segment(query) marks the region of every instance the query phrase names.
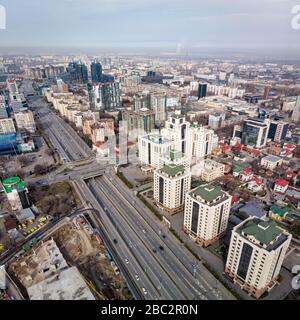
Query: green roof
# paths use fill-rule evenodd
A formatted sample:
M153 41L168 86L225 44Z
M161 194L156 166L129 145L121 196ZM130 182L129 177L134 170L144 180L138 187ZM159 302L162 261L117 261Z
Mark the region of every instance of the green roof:
M263 244L268 245L284 232L283 231L283 230L279 228L279 227L275 221L271 220L267 221L255 218L253 219L248 221L242 226L240 230L242 231L244 235L248 235L253 236L259 242Z
M286 208L281 208L275 205L272 205L270 209L273 213L279 215L280 217L284 217L287 212L288 214L289 209L285 207Z
M286 217L292 219L296 219L294 220L299 219L300 219L300 214L298 213L288 213Z
M234 167L233 172L240 173L245 170L243 168L237 167L238 168L235 168Z
M169 176L173 177L180 173L184 173L185 169L184 166L180 165L179 166L175 165L165 165L160 171L163 173L167 174Z
M2 182L3 188L5 189L6 193L9 193L16 189L22 189L26 188L26 184L18 177L9 177L11 178L4 179Z
M200 186L195 189L192 192L191 190L191 195L196 198L198 196L199 196L203 199L208 202L211 202L215 200L220 197L224 196L225 194L222 190L220 186L212 186L206 185L204 186Z
M172 116L172 118L177 119L185 118L184 117L184 115L180 114L173 113Z

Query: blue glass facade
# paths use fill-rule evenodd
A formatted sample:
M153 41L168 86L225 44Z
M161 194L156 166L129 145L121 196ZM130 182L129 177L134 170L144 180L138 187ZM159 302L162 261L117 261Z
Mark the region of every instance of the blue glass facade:
M17 149L16 134L14 133L10 133L8 134L0 134L0 152L1 154L10 153L14 153Z

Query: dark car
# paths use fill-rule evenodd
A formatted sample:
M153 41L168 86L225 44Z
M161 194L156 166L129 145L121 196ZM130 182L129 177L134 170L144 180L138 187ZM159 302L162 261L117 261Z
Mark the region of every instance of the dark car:
M162 252L164 249L164 247L163 246L159 246L159 248Z

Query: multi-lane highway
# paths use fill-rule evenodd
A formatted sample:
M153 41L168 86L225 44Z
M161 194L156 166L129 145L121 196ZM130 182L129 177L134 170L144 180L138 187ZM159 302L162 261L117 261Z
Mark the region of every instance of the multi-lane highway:
M43 99L44 98L34 96L29 99L30 106L37 116L40 122L43 129L63 161L64 162L76 161L92 157L93 154L91 149L87 145L69 125L49 108L47 104Z
M102 204L106 210L107 215L114 223L120 235L124 235L129 243L129 247L133 247L133 258L138 260L142 255L147 262L147 269L146 276L153 272L151 277L156 287L160 289L165 298L176 299L233 299L232 295L219 283L212 276L193 256L162 224L141 204L115 176L112 172L108 171L105 175L90 182L90 186L96 196L100 197Z
M38 115L46 133L59 154L72 167L72 171L64 171L65 165L58 171L48 177L48 182L68 179L73 181L80 196L86 207L92 207L95 211L97 227L112 251L116 262L129 283L138 292L137 296L146 299L167 299L171 300L178 299L217 300L234 298L204 267L179 241L142 203L116 176L112 166L103 167L93 161L91 151L71 127L66 124L62 119L49 109L48 105L40 97L31 97L31 105ZM76 161L89 158L92 162L77 167L70 161Z
M115 252L114 257L119 268L121 267L125 268L129 275L126 280L139 288L139 295L145 299L155 300L163 298L160 293L152 283L152 280L145 276L145 266L147 266L147 261L143 261L142 264L134 258L132 258L131 248L122 237L115 226L114 221L110 219L102 203L99 195L94 195L94 184L88 185L83 179L76 182L79 193L84 200L87 206L92 206L98 213L99 227L104 234L106 239L109 239ZM129 263L127 265L127 258Z

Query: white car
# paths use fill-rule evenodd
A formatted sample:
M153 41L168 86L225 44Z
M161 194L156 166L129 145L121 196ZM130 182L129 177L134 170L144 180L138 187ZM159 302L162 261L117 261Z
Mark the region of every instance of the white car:
M144 288L142 288L144 295L147 295L148 293L148 291Z
M128 264L129 264L129 261L126 257L125 259L125 263Z
M135 277L138 282L139 280L140 279L138 274L135 274Z

